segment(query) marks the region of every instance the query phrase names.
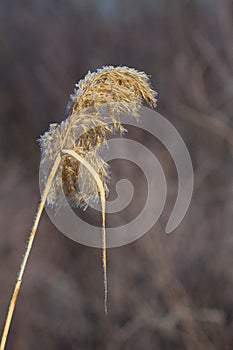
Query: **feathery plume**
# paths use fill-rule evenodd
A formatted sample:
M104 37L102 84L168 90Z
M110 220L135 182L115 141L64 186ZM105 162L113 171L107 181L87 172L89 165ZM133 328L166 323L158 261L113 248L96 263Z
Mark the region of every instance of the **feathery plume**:
M121 113L126 112L136 117L139 109L144 100L154 107L156 103L155 97L155 93L149 85L149 80L147 74L125 67L115 67L110 66L98 70L94 73L88 73L84 79L79 82L70 98L67 108L68 114L68 118L60 124L51 124L48 132L41 136L40 141L42 156L42 182L46 183L50 169L57 155L63 148L73 150L78 154L84 157L88 157L89 162L98 173L102 181L106 193L108 192L107 181L109 177L109 167L101 158L101 147L106 139L112 134L118 131L121 133L124 131L119 119ZM98 189L95 180L87 169L70 156L66 156L61 163L51 187L47 200L47 204L58 211L63 206L67 204L60 200L61 198L60 193L64 190L69 203L73 206L86 206L92 202L99 201ZM105 105L105 112L101 107ZM111 126L108 124L111 120Z

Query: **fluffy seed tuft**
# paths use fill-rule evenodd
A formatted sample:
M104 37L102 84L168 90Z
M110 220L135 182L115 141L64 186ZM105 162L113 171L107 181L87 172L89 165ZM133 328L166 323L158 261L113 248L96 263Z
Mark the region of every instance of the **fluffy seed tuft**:
M40 143L42 155L41 167L42 173L42 183L46 184L49 172L57 156L64 148L72 150L86 159L98 174L103 184L107 196L108 191L107 182L109 178L109 166L101 157L101 148L108 137L116 132L123 133L125 130L121 124L120 119L121 113L127 113L137 118L139 108L145 100L152 108L156 106L155 92L150 86L148 76L144 73L128 67L117 67L109 66L98 70L93 73L88 72L84 79L77 84L67 106L68 118L60 124L51 124L49 130L40 139ZM87 207L91 202L95 202L99 200L99 191L95 180L84 166L68 155L63 155L61 164L51 186L47 199L47 204L57 211L63 206L68 204L62 201L61 193L64 191L69 204L75 207L82 206Z

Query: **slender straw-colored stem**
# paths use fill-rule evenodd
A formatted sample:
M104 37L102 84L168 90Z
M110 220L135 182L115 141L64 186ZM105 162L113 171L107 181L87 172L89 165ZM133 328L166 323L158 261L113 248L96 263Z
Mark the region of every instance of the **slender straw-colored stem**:
M34 240L40 220L50 188L53 180L55 176L61 160L61 156L59 154L55 161L49 176L43 193L40 202L32 229L30 233L23 257L21 263L13 293L8 310L0 345L0 350L4 350L6 343L8 334L17 300L26 266L27 262ZM104 281L104 304L105 312L107 315L107 272L106 249L106 240L105 217L105 209L106 205L105 198L105 193L103 185L99 176L92 166L84 159L75 152L71 150L63 150L63 153L67 153L73 157L81 163L88 169L95 179L99 188L101 200L102 208L102 216L103 238L103 259Z
M108 311L107 310L107 269L106 238L105 218L106 216L106 206L105 193L103 185L101 180L98 174L92 166L83 158L74 151L72 150L63 150L62 152L66 154L68 154L83 164L92 175L96 181L97 185L99 189L101 201L102 211L102 230L103 234L102 239L103 257L103 262L104 284L104 307L106 315L107 315Z
M61 159L61 155L58 155L55 161L49 176L40 202L32 229L30 233L23 257L21 263L13 293L10 303L4 327L0 345L0 350L4 350L6 343L8 334L12 319L19 292L23 277L26 265L33 243L37 230L41 215L43 211L45 205L46 199L48 194L53 180L60 163Z

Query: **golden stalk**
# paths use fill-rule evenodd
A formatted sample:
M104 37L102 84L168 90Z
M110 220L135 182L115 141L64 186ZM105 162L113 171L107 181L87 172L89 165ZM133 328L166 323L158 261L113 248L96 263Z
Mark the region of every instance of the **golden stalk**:
M23 255L21 263L13 293L8 310L6 319L2 335L0 346L0 350L4 350L5 348L7 338L12 319L15 307L20 289L26 265L33 243L37 230L41 215L43 211L48 193L49 193L50 187L55 175L61 160L60 154L58 155L49 176L48 181L45 187L37 212L34 223L29 236L27 245L26 246L24 255Z

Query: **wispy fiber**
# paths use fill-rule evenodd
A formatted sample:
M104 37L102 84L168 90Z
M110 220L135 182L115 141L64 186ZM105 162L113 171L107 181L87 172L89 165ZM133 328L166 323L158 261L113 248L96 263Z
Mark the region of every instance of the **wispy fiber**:
M126 112L136 117L139 109L144 100L154 107L156 103L155 96L155 92L150 88L148 77L145 73L141 72L125 67L105 67L94 73L88 73L85 78L77 84L68 104L68 118L60 124L51 124L49 131L44 134L40 140L42 155L42 168L43 176L42 181L46 183L50 169L57 155L63 148L73 150L78 154L82 156L87 157L90 163L97 171L103 183L104 188L107 192L108 165L101 158L100 150L101 146L108 136L118 131L123 132L124 130L119 119L121 113ZM55 178L52 184L47 200L48 205L59 210L66 203L62 203L60 194L63 189L70 204L75 206L86 205L91 202L98 200L98 191L96 183L94 179L89 172L76 161L72 157L66 156L60 165ZM105 104L105 111L101 108Z

